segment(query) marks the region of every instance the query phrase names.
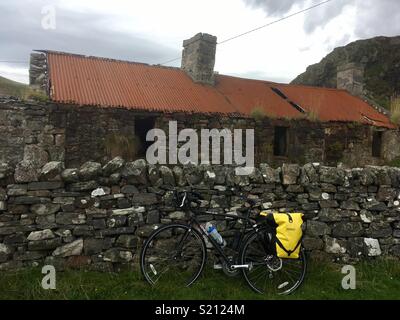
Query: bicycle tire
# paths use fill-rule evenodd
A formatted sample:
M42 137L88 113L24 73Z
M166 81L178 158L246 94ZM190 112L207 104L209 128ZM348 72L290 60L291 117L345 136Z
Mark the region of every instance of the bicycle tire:
M205 266L206 261L207 257L207 251L205 243L203 237L199 231L188 225L176 223L163 226L153 232L146 241L143 246L141 250L140 259L140 264L141 272L144 277L146 281L152 285L156 285L154 281L149 275L147 271L146 260L146 255L148 251L150 246L157 236L164 232L168 231L168 229L181 229L186 231L193 235L197 240L201 247L201 259L200 263L199 268L193 275L185 286L188 287L192 285L200 276ZM171 238L174 236L172 234Z
M274 288L274 284L271 283L272 279L264 279L264 283L266 286L269 282L271 287L277 291L273 292L282 295L287 295L292 293L300 287L304 280L307 268L307 261L305 253L303 249L301 249L299 259L281 259L277 257L269 252L264 252L266 257L269 255L273 255L276 261L281 261L280 270L272 271L265 261L265 266L261 265L258 267L267 274L264 275L270 277L276 277L278 283L277 275L279 271L289 272L284 269L289 263L296 263L300 266L299 271L299 276L294 280L292 285L288 288L284 286L282 287L283 291L279 292L279 287L284 284L289 285L287 280L280 283ZM259 230L261 231L251 233L246 239L242 247L240 255L241 264L246 264L250 263L250 258L245 255L250 251L249 246L258 238L258 242L264 241L268 241L269 237L266 237L268 230ZM255 284L255 280L250 279L249 273L250 269L243 269L242 272L247 284L256 292L262 294L267 294L266 290L261 288ZM259 238L263 237L263 241ZM262 258L264 262L264 257L262 257Z

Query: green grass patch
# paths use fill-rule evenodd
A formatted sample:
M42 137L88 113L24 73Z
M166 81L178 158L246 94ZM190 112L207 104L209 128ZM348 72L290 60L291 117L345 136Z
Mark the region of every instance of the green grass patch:
M5 96L11 96L25 100L32 100L40 102L48 102L49 98L46 93L32 89L31 87L25 84L13 81L3 77L0 77L0 96L4 95Z
M319 262L315 262L310 265L304 283L296 292L289 296L260 295L252 291L241 276L234 278L227 277L220 271L207 269L196 283L190 288L175 288L173 279L167 284L161 287L152 287L143 280L139 271L126 271L119 273L102 273L90 271L66 271L57 273L57 290L44 290L41 286L42 275L40 268L30 269L13 272L2 272L0 282L0 299L56 299L60 300L69 299L87 300L98 299L123 300L127 299L144 300L164 299L169 300L213 300L217 299L228 300L291 299L342 299L346 300L377 299L400 299L400 265L398 260L385 260L381 259L356 265L356 278L357 288L353 290L344 290L341 286L342 279L345 275L341 273L341 266Z
M0 95L6 95L23 98L30 91L29 86L22 83L20 83L7 79L3 77L0 77Z
M387 164L388 166L395 167L400 167L400 157L396 158L388 163Z

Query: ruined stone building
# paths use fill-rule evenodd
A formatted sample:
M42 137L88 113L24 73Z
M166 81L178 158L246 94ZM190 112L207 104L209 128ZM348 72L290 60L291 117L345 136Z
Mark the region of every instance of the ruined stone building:
M167 128L169 120L177 120L179 129L186 128L255 128L256 163L266 162L272 165L279 165L285 162L299 163L318 162L329 164L343 163L351 167L372 164L382 165L398 157L400 153L398 129L385 113L356 96L362 91L362 71L357 65L346 65L338 70L338 89L332 89L283 84L228 76L216 73L214 69L217 41L216 37L206 34L199 34L183 42L182 68L175 68L50 51L34 52L31 57L30 80L32 86L43 91L49 100L35 103L4 99L0 101L1 161L17 163L23 160L35 160L39 166L50 160L64 160L67 166L77 166L89 160L104 162L117 155L127 158L143 157L147 148L146 133L153 128Z

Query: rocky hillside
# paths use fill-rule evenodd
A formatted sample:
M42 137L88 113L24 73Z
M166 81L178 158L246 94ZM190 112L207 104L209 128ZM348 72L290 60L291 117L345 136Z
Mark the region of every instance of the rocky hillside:
M29 86L21 83L10 80L0 76L0 96L3 95L19 97L23 98L27 93L29 90Z
M378 37L365 40L361 40L351 43L346 46L337 48L318 63L308 67L305 73L302 74L292 81L293 84L299 84L328 87L336 87L336 72L337 66L345 62L355 62L365 64L365 85L366 95L384 107L388 108L390 104L390 97L396 93L400 94L400 36L395 37Z

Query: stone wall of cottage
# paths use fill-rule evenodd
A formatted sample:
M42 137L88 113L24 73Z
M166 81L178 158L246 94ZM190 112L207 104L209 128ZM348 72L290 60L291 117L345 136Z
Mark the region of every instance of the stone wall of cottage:
M137 265L141 245L151 232L160 225L175 221L184 221L189 217L176 206L173 190L195 190L203 195L203 202L193 209L202 221L214 221L224 238L230 243L232 234L226 222L215 217L215 213L234 213L250 198L258 203L251 214L256 217L261 209L273 212L304 212L306 222L306 231L303 243L313 258L324 258L349 263L363 259L371 259L381 256L400 257L400 169L387 167L367 167L363 169L345 169L314 164L298 165L284 165L275 169L265 164L260 164L251 176L235 176L234 169L224 166L176 166L172 167L148 165L143 159L127 163L121 158L116 158L103 166L99 163L89 161L80 167L65 169L64 163L55 161L45 164L39 172L32 168L13 167L4 163L0 164L0 270L47 264L55 265L58 270L68 267L88 267L94 270L118 270L123 267Z
M64 105L58 105L54 107L50 117L50 121L55 127L64 129L65 135L65 163L69 166L78 166L90 160L97 161L104 163L111 159L112 155L107 150L108 145L115 142L107 140L114 135L132 140L135 133L135 121L138 115L123 109L122 110L116 109L93 107L83 107Z
M157 115L156 127L168 132L168 121L178 121L178 131L187 128L191 128L199 130L216 128L220 129L227 128L231 130L238 129L255 129L255 164L267 163L273 166L280 166L285 163L296 163L303 164L313 162L319 162L329 165L336 165L341 162L347 167L362 167L366 165L383 165L395 159L400 157L400 135L398 130L383 130L382 141L382 157L372 157L372 138L375 127L354 123L340 123L336 122L324 123L317 121L280 119L269 119L257 120L249 118L213 117L202 115L170 114L166 115ZM275 127L287 127L287 156L274 156L274 133Z
M154 119L154 127L164 129L168 134L168 123L172 120L178 121L178 131L185 128L202 129L255 129L255 163L268 163L272 166L279 166L285 163L297 163L320 162L330 166L342 163L348 167L354 167L368 165L383 165L400 156L400 138L398 130L383 130L382 141L382 157L376 158L372 156L372 139L374 127L351 123L325 123L302 120L285 120L269 119L257 120L249 118L222 117L193 114L189 115L177 113L170 114L150 113L121 109L64 105L47 102L22 101L3 97L0 101L0 161L13 165L36 166L39 170L47 161L64 161L69 168L79 166L88 161L96 161L103 164L119 155L130 161L142 156L131 154L135 144L135 130L137 125L149 118ZM283 157L273 156L275 127L287 127L287 155ZM122 144L129 144L128 152L118 155L118 149L113 148L115 139L121 139Z
M64 161L65 157L65 132L64 128L56 126L51 122L51 114L55 107L51 104L32 101L22 101L14 98L0 97L0 161L9 163L11 165L34 166L39 168L49 161Z

